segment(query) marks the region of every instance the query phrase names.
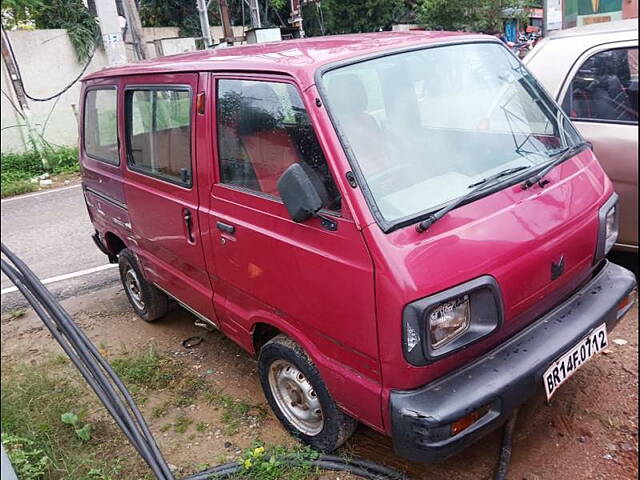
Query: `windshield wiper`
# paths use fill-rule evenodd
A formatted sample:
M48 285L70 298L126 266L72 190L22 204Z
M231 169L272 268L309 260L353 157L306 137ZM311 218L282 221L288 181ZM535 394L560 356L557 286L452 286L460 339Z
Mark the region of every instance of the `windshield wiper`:
M564 161L584 148L590 145L586 142L582 142L573 146L563 148L552 157L552 161L545 167L536 174L526 180L521 186L524 191L537 183L540 187L544 187L550 180L544 180L544 178L551 170Z
M422 221L416 226L416 230L420 233L424 232L432 225L450 211L454 209L464 202L480 190L489 186L495 183L502 178L530 168L532 166L524 165L503 170L468 186L471 190L453 201L441 209L429 215L426 219Z

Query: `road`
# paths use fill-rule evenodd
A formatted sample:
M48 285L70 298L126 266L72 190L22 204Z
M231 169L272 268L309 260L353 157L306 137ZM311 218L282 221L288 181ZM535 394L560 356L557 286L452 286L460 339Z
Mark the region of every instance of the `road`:
M59 189L1 200L1 238L3 243L26 262L41 280L54 280L46 286L60 299L95 290L112 284L118 281L117 268L107 267L108 263L106 256L97 249L90 237L93 231L87 212L80 185L76 185ZM1 283L2 293L2 313L26 306L26 302L19 292L7 292L14 284L2 273ZM82 274L85 270L105 268L96 272Z

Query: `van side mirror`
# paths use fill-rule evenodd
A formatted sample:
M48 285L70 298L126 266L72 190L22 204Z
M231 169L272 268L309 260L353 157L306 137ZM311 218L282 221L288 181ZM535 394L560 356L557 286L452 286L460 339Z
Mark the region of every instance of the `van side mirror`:
M316 214L322 207L322 200L313 183L309 175L299 163L294 163L287 168L278 180L277 187L283 202L291 218L296 222L304 222Z
M316 173L297 162L287 168L279 178L277 185L280 196L291 218L296 222L300 223L305 221L314 216L320 218L323 226L329 230L336 230L338 226L336 222L318 213L324 205L322 192L317 191L324 188L319 179L312 177Z

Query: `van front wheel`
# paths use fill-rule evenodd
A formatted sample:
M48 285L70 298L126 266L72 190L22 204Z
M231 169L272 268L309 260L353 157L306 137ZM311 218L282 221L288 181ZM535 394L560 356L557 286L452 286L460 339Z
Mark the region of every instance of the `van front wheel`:
M165 294L152 284L146 281L141 273L135 257L129 249L124 249L119 253L118 260L120 276L127 296L135 312L143 319L148 322L152 322L164 316L168 309L168 300Z
M304 350L291 339L283 335L278 335L263 346L259 356L259 372L263 390L270 406L284 427L295 437L307 445L326 453L331 452L341 446L353 433L358 422L341 411L330 395L318 371Z

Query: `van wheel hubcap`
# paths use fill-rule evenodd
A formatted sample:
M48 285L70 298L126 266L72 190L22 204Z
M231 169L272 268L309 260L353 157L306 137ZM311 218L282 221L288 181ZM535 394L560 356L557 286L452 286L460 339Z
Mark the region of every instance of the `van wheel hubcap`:
M127 267L124 277L125 281L124 283L128 293L132 301L137 308L142 311L146 308L142 297L142 291L140 283L136 273L131 267Z
M271 392L280 410L291 424L295 426L299 431L309 436L315 436L321 432L324 424L322 409L315 390L300 370L292 364L284 360L277 360L270 365L268 380Z

